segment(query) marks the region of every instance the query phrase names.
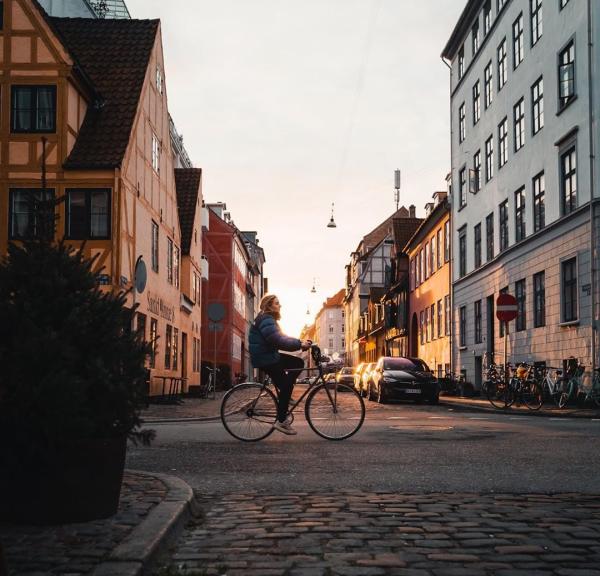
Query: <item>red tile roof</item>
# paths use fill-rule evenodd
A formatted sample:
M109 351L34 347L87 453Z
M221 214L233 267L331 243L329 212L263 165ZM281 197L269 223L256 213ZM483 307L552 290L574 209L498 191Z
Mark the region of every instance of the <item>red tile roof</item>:
M183 168L181 169L175 169L175 179L177 200L181 235L181 241L182 253L185 255L190 253L194 222L198 205L198 199L200 188L202 170L198 168Z
M328 308L329 307L339 307L343 305L343 301L345 294L345 289L341 289L332 297L328 298L324 304L324 307Z
M160 21L153 20L97 19L69 18L47 18L59 37L93 85L99 97L98 101L90 104L79 135L71 152L65 163L66 169L96 169L115 168L120 166L129 142L140 99L141 92Z

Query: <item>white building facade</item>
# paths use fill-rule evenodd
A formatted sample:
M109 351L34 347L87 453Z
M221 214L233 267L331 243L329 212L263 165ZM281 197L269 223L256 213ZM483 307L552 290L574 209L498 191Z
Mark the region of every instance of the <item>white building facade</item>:
M585 0L469 0L441 56L451 64L451 122L453 281L453 362L455 371L463 373L479 389L486 356L494 353L501 363L504 331L496 318L495 299L504 290L518 298L519 317L509 325L508 350L510 361L546 362L548 366L560 366L569 356L579 358L588 368L598 364L598 360L593 307L598 298L598 218L592 219L597 201L598 143L597 118L600 106L597 89L599 45L588 46L589 39L599 37L600 4Z
M315 318L316 342L325 355L332 357L337 360L344 361L346 353L345 314L343 304L343 299L346 291L342 289L335 295L324 302L322 307Z

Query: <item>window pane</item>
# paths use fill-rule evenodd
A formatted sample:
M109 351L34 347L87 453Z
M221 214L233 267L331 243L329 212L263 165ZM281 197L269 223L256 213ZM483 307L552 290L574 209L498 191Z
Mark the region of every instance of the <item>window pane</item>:
M55 127L55 93L53 88L39 88L37 91L37 120L36 130L45 131L54 131Z
M13 129L19 131L26 131L31 130L32 96L31 90L28 88L16 87L13 91Z
M90 195L91 226L90 237L95 238L105 238L109 236L109 195L107 190L93 190Z
M72 190L68 192L68 210L67 233L69 238L78 239L84 239L86 236L86 216L85 195L85 191L78 191Z

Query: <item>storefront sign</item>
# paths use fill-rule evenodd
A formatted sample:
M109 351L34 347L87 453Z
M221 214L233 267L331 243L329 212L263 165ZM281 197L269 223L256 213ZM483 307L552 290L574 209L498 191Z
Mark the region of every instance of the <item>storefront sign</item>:
M168 304L160 297L148 292L148 311L153 314L158 315L163 318L170 322L173 322L175 317L175 307Z

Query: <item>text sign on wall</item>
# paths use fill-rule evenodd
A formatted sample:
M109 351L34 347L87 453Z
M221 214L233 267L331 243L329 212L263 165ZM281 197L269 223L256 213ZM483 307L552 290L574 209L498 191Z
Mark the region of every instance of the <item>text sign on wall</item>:
M147 296L148 302L148 311L165 319L169 321L169 322L173 322L175 318L175 307L167 303L159 296L154 295L149 291Z

